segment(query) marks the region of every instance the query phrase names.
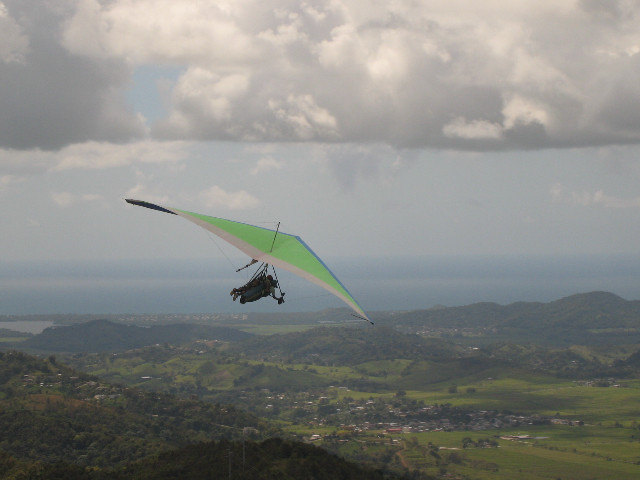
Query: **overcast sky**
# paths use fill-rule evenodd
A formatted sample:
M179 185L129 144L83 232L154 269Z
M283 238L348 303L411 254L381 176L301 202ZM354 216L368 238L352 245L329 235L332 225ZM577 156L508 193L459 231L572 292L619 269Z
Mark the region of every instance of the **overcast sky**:
M45 311L44 293L60 288L73 293L80 279L51 273L62 265L124 265L133 262L227 261L228 252L189 222L125 204L123 198L134 197L202 213L254 223L281 221L284 232L299 234L341 276L351 277L354 258L368 265L383 257L441 258L498 257L525 259L571 255L640 257L640 0L468 1L350 1L0 0L0 198L3 214L0 241L0 277L5 313ZM386 286L343 279L356 298L376 299L374 291ZM509 300L481 290L452 302ZM564 285L564 292L612 287L595 281ZM100 311L116 312L124 308L119 299L100 297ZM23 265L53 266L45 281ZM21 292L20 308L9 307L9 292ZM373 308L404 308L388 299ZM77 305L61 303L55 311L78 311ZM640 298L635 284L619 294ZM154 310L153 299L139 305L126 308ZM127 274L112 266L111 282ZM435 281L425 266L421 279ZM425 303L447 303L431 296ZM195 311L206 311L205 301Z

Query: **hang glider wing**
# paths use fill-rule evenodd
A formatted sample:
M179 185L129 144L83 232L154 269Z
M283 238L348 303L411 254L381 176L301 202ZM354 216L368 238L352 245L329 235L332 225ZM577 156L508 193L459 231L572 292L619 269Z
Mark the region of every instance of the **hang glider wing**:
M300 237L261 227L225 219L190 212L169 207L165 207L139 200L125 199L128 203L171 214L177 215L196 224L221 238L234 246L253 259L281 268L297 275L325 289L340 298L364 319L372 323L364 311L346 288L321 260Z

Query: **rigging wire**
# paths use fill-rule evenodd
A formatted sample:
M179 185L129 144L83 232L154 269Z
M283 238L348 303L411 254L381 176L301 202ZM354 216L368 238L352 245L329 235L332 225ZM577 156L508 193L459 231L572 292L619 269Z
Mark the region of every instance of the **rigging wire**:
M217 241L215 236L211 233L207 232L208 236L225 258L234 271L238 272L243 268L238 268ZM280 222L266 221L268 222L253 222L259 224L271 225L275 224L276 226L274 236L271 247L272 252L275 242L276 238L279 232Z
M282 287L279 280L275 269L272 264L272 266L271 266L273 273L274 277L278 287L280 294L281 297L284 297L285 293L284 291L283 293Z
M271 253L273 250L273 248L278 234L280 226L280 221L279 223L278 221L277 226L272 243L270 251Z
M235 272L237 269L236 265L235 265L231 259L221 247L218 243L215 238L212 234L208 232L208 236L210 239L216 246L226 259Z

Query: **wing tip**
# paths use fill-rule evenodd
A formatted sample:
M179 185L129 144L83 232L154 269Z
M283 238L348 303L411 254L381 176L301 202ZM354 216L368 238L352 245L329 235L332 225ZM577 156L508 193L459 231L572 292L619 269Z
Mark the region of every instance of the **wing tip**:
M130 204L143 207L162 212L171 214L176 216L176 213L163 207L146 201L133 199L129 198L125 198L125 201Z
M351 315L356 318L367 321L369 324L374 325L374 322L369 319L368 316L364 315L356 314L357 313L352 313Z

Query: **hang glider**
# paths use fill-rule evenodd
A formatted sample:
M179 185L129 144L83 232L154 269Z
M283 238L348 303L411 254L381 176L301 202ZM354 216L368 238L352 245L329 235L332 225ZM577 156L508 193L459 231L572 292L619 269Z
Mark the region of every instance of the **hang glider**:
M254 260L289 271L325 289L342 300L356 312L357 316L372 323L368 316L346 288L321 260L300 237L274 230L235 221L190 212L170 207L165 207L141 200L125 199L127 203L179 216L196 224L226 241L240 250Z

